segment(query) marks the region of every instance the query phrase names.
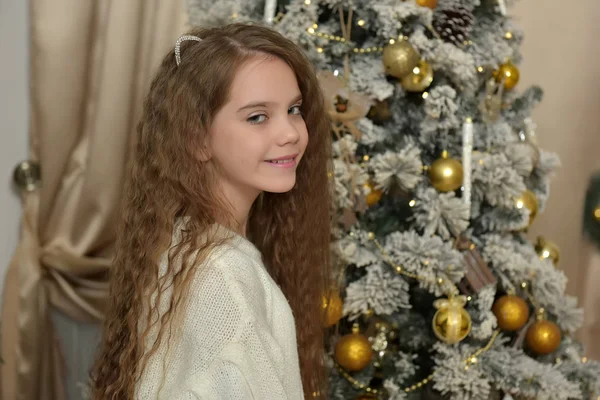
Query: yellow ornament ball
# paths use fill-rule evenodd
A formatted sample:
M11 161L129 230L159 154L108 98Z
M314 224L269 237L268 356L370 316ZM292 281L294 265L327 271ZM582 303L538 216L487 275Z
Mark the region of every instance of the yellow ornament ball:
M336 324L342 318L343 312L343 303L341 298L336 291L332 291L328 296L324 295L322 298L322 304L324 311L326 308L325 326L330 327Z
M530 211L529 225L530 227L534 220L538 213L539 205L537 198L534 193L529 190L527 190L515 199L515 207L519 209L526 208Z
M542 260L546 259L550 259L556 266L560 260L560 250L558 246L553 242L544 238L545 237L539 236L537 240L535 247L537 253Z
M366 183L365 183L364 187L368 190L368 193L366 197L366 201L368 206L372 206L376 204L381 200L383 193L381 190L375 188L374 184L370 182Z
M436 8L437 4L438 4L438 0L416 0L417 5L424 7L427 7L432 9Z
M593 214L594 218L596 221L600 222L600 204L594 208Z
M463 168L460 162L452 158L449 158L447 151L444 151L441 158L437 159L431 166L429 169L429 177L432 184L439 192L447 192L456 190L461 187L463 180Z
M522 328L527 323L529 316L529 308L526 302L520 297L513 295L505 295L498 299L494 304L492 310L497 319L499 328L505 331L516 331Z
M520 77L520 73L518 68L511 62L507 61L499 66L498 70L494 71L493 75L497 82L501 82L504 78L504 86L505 90L510 90L514 88L517 84Z
M373 355L373 351L370 343L367 337L359 333L357 326L353 327L353 333L344 336L336 343L334 356L338 364L347 371L351 371L353 372L362 370L370 363Z
M435 300L434 305L438 310L433 317L432 326L434 333L439 339L448 344L454 344L459 342L466 338L471 331L472 323L470 315L464 308L466 301L463 296L459 296L449 299Z
M530 349L537 354L544 355L552 353L560 346L561 340L561 332L557 325L550 321L541 319L537 321L529 327L526 337L526 343L529 348Z
M399 40L392 44L390 44L384 47L382 58L386 73L397 78L401 78L410 74L419 63L420 57L418 53L407 40Z
M429 63L425 60L421 60L417 66L413 68L412 72L401 79L401 84L403 88L407 91L412 92L421 92L428 88L431 84L433 80L433 71Z

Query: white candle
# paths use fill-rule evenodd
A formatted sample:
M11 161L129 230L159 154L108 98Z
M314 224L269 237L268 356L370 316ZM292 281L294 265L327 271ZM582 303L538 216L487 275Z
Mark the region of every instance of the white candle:
M267 23L268 24L272 24L274 19L277 5L277 0L266 0L265 3L264 10L264 14L263 21Z
M471 184L472 160L473 138L473 123L471 118L466 118L466 119L463 125L463 154L462 158L463 174L463 201L470 206L471 202Z

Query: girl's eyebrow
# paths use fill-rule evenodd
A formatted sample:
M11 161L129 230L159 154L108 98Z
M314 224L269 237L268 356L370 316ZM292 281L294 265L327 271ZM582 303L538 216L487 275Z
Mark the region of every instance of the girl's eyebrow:
M276 102L266 101L259 101L255 102L252 102L245 105L238 109L236 112L239 112L248 109L255 108L259 108L261 107L265 108L269 106L272 106L276 104ZM298 94L290 103L292 104L296 103L301 100L302 100L302 94Z

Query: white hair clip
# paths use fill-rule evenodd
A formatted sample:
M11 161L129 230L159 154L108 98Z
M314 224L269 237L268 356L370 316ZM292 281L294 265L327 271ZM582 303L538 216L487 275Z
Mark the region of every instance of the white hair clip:
M175 48L175 56L177 65L178 67L181 63L180 48L182 42L190 40L199 42L203 40L199 37L191 35L183 35L176 41Z

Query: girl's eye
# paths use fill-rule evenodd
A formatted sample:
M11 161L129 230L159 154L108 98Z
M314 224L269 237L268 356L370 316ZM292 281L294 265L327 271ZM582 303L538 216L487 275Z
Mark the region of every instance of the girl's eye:
M301 105L297 105L290 107L290 109L288 111L289 114L298 115L302 114L301 113Z
M259 124L263 123L266 119L266 115L264 114L259 114L251 116L246 120L250 123L253 124Z

